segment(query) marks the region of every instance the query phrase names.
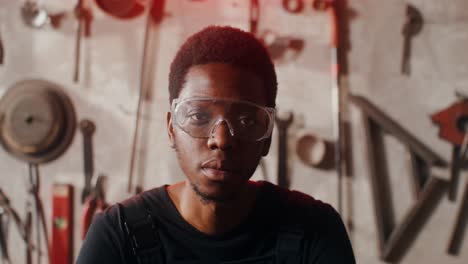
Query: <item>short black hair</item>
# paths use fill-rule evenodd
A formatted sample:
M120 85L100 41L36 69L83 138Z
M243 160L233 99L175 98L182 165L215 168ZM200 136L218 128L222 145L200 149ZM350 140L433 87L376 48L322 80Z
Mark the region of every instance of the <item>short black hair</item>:
M169 102L178 97L184 84L186 75L191 66L212 63L225 63L250 72L258 76L263 82L263 87L267 106L271 107L275 107L275 102L277 91L277 79L273 63L265 47L253 34L228 26L209 26L189 37L183 45L179 49L174 59L171 64L169 76Z

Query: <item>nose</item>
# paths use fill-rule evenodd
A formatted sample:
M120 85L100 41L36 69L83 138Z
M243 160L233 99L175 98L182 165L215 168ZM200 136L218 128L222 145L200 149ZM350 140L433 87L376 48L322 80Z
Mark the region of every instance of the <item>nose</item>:
M210 149L218 149L225 150L231 148L233 145L233 134L232 130L229 125L225 120L220 120L220 121L216 123L213 127L207 142Z

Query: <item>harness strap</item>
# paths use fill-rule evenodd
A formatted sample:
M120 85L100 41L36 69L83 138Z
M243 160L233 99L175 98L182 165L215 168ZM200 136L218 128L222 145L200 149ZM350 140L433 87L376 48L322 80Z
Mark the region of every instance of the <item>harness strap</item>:
M140 264L147 264L164 263L164 253L162 249L162 244L159 237L157 224L140 194L134 197L118 204L122 217L123 228L129 242L131 249L129 259L133 262ZM275 264L297 264L301 263L303 252L303 246L304 230L300 227L285 223L285 225L278 231L276 248L275 249ZM254 263L265 263L260 261Z
M161 263L162 254L161 245L158 233L158 228L158 227L140 194L117 205L121 208L123 228L131 247L131 256L138 264Z
M288 222L288 220L284 219L277 222L280 227L278 231L276 248L275 249L275 264L297 264L301 263L303 256L303 249L304 227L293 223ZM284 189L276 189L271 186L265 189L265 194L273 204L275 204L276 209L272 209L278 214L275 218L282 218L283 214L288 214L287 210L285 211L288 207L287 203L289 192Z
M279 231L277 243L276 248L276 264L286 264L300 263L302 255L302 242L304 235L303 229L298 228L287 228Z

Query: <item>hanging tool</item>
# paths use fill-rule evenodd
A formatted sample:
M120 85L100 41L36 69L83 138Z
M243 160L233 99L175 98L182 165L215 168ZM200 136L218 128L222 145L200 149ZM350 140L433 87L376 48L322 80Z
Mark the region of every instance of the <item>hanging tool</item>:
M35 28L40 28L47 24L49 20L49 16L47 11L42 7L44 6L39 5L38 1L34 1L26 0L22 6L21 9L21 13L23 20L27 26L29 26Z
M399 263L417 237L445 194L448 187L448 181L426 174L433 166L442 168L447 166L447 162L388 116L364 97L351 95L349 99L361 110L365 134L367 163L369 172L377 229L378 245L381 260L393 263ZM420 178L416 181L423 184L417 188L418 192L414 201L404 213L404 217L397 222L395 218L395 208L392 202L396 199L392 196L390 181L387 153L384 142L384 135L390 135L406 146L411 154L413 161L417 156L417 162L412 161L411 179Z
M274 32L270 30L266 30L261 33L260 39L266 47L271 58L275 61L285 59L285 55L288 51L292 51L291 56L287 59L291 60L297 58L303 49L304 45L304 41L305 40L289 36L280 36Z
M333 127L333 132L335 140L335 147L334 151L335 157L335 168L337 172L337 191L338 211L341 215L342 211L343 189L342 187L343 183L343 153L342 108L342 92L340 88L340 83L339 81L341 72L340 71L339 51L340 41L339 37L340 31L340 23L338 15L339 9L339 6L335 0L332 5L328 5L328 9L330 14L331 34L331 42L330 40L331 48L331 63L332 85L331 93L332 105Z
M458 93L458 101L450 106L436 113L431 115L432 121L438 125L440 129L439 132L439 137L453 144L452 152L451 173L450 185L448 194L451 201L455 201L457 192L459 179L461 170L467 168L466 156L466 152L468 140L468 98Z
M82 239L84 239L89 228L96 214L105 210L109 205L106 201L105 194L106 184L107 180L107 176L100 174L97 179L95 186L91 195L87 200L83 208L82 229Z
M6 91L0 100L0 142L7 152L19 159L25 161L29 164L29 184L28 189L29 195L27 203L27 217L25 225L20 229L27 246L26 263L32 263L32 249L37 251L37 264L41 263L41 228L43 232L43 237L46 241L48 261L51 257L50 246L42 202L39 196L40 180L38 164L49 162L56 159L64 153L70 145L74 135L76 124L74 108L70 99L57 84L43 80L24 80L16 83ZM37 243L33 249L31 245L32 218L34 214ZM15 222L19 223L20 219L14 216Z
M310 167L325 170L333 169L334 163L334 147L333 143L322 138L321 138L313 133L307 132L298 137L296 145L296 153L301 161L306 165Z
M10 258L8 252L8 234L9 216L5 209L1 206L0 207L0 251L2 262L2 263L9 264L11 263Z
M21 8L21 15L23 20L26 25L32 28L38 29L43 27L49 23L55 29L59 28L62 20L66 17L66 12L60 12L51 14L39 3L44 1L37 1L26 0Z
M91 34L91 24L93 17L91 10L87 5L86 0L79 0L75 8L75 15L77 19L78 23L76 39L75 53L74 78L73 77L74 82L78 82L80 74L81 48L83 32L84 30L84 37L89 38Z
M25 232L25 240L27 245L33 244L32 243L32 211L29 207L33 205L27 205L25 223L25 228L24 226ZM30 247L26 247L26 255L25 253L26 259L26 263L28 264L32 264L32 253L33 249Z
M150 6L150 2L153 0L94 0L99 8L106 13L111 16L120 19L130 19L135 18L143 14L146 6Z
M403 52L402 62L401 69L402 74L406 75L410 75L410 68L411 46L411 42L413 37L420 33L423 27L423 18L421 12L417 8L412 5L408 4L406 7L406 16L405 23L403 27L402 33L404 37Z
M256 35L258 30L258 26L260 14L260 10L259 1L257 0L250 0L250 7L249 26L250 24L249 32L253 34L254 36Z
M464 189L464 193L457 213L455 225L452 230L451 236L448 248L447 250L449 254L454 255L458 255L460 251L463 240L466 233L466 228L468 224L468 181L467 181Z
M260 6L258 0L251 0L249 24L250 24L250 32L258 38L264 45L267 49L270 56L273 60L277 60L284 59L286 52L292 51L291 56L287 59L295 59L301 52L304 46L304 40L297 38L289 36L280 36L271 30L264 30L260 35L258 32L258 26L260 19Z
M84 22L81 16L81 12L83 8L83 0L79 0L75 9L75 12L77 17L78 23L76 39L75 52L75 60L74 71L74 75L73 79L76 84L79 80L80 58L81 60L81 41L82 37L83 25Z
M468 120L468 98L461 94L457 94L457 102L445 108L438 112L431 115L431 120L435 123L440 127L439 133L439 137L455 145L461 146L463 144L463 140L465 136L466 124Z
M79 122L80 131L83 137L84 168L85 184L82 193L81 198L81 202L84 203L86 199L91 193L92 189L91 184L94 173L94 167L93 146L92 139L94 132L95 134L96 126L92 120L84 119Z
M249 21L250 29L248 31L260 39L266 47L272 59L275 60L282 59L283 55L289 50L293 51L293 58L297 57L302 50L305 42L301 39L290 37L283 36L279 36L271 30L267 30L263 31L261 35L258 34L258 26L260 19L260 6L258 0L250 0L250 14Z
M344 95L343 87L341 87L340 79L348 73L347 52L349 48L349 37L348 26L349 12L346 0L314 0L313 4L313 8L319 11L328 11L330 15L331 35L330 46L331 76L331 91L333 126L333 132L335 140L334 158L338 181L337 182L337 198L338 204L337 209L340 214L342 213L343 189L343 175L346 163L345 156L345 151L344 147L346 146L345 137L346 133L343 119ZM346 225L350 227L351 223Z
M0 100L0 143L5 150L14 157L29 163L38 164L49 162L58 158L67 150L71 143L75 133L76 121L74 108L71 100L65 92L63 88L56 84L45 80L32 79L30 80L23 80L14 84L5 92Z
M287 167L288 159L288 129L293 121L293 113L288 111L288 115L286 118L282 119L277 116L275 118L276 123L278 130L278 185L282 187L289 188L290 186L290 179L288 175L288 165Z
M12 219L16 226L21 238L22 238L25 243L27 250L31 252L33 250L35 250L35 246L30 242L26 228L26 223L22 221L19 215L15 209L11 207L9 198L7 196L0 188L0 211L2 211L7 215L9 219ZM3 233L6 234L6 232Z
M332 8L335 0L313 0L312 3L312 7L314 10L321 11L325 11L330 9L328 8Z
M71 184L54 184L52 192L53 193L52 210L52 264L73 264L73 243L74 223L73 219L74 189Z
M0 33L0 65L3 65L4 61L5 54L4 49L2 38L1 31Z
M29 191L30 197L28 197L34 201L29 204L34 204L34 213L36 237L37 264L40 264L42 259L42 249L41 230L44 239L46 243L47 256L49 261L51 260L51 251L48 233L46 220L45 219L44 210L42 201L40 197L40 176L38 166L39 165L30 163L29 166Z
M302 12L304 8L304 1L302 0L282 0L282 5L285 10L291 13L296 14Z
M143 188L142 183L143 175L139 173L136 185L133 184L133 178L135 171L135 165L137 153L136 152L138 147L140 135L140 129L142 121L143 110L145 101L150 101L152 97L151 81L150 79L151 73L148 69L153 65L150 65L151 59L154 59L154 56L150 56L158 45L150 45L154 30L154 26L158 25L163 21L165 6L165 0L152 0L148 6L144 39L143 44L143 53L140 72L140 83L137 107L136 113L135 126L132 143L131 152L129 171L128 192L130 193L134 192L137 193L141 192ZM149 50L150 46L152 50Z

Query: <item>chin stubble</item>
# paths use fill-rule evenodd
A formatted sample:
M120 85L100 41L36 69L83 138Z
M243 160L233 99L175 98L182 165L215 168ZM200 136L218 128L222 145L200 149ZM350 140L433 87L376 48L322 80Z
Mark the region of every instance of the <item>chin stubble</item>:
M218 197L209 195L201 191L200 188L189 179L188 180L189 182L191 187L194 192L199 198L202 203L206 205L215 203L218 204L225 204L234 198L234 195L230 196L228 196ZM181 162L183 161L180 158L180 150L179 150L176 138L174 138L174 143L172 147L175 150L177 159Z
M190 184L192 189L199 198L202 203L206 205L215 203L218 204L224 204L230 200L229 197L217 197L211 196L207 194L202 192L198 186L189 180Z

